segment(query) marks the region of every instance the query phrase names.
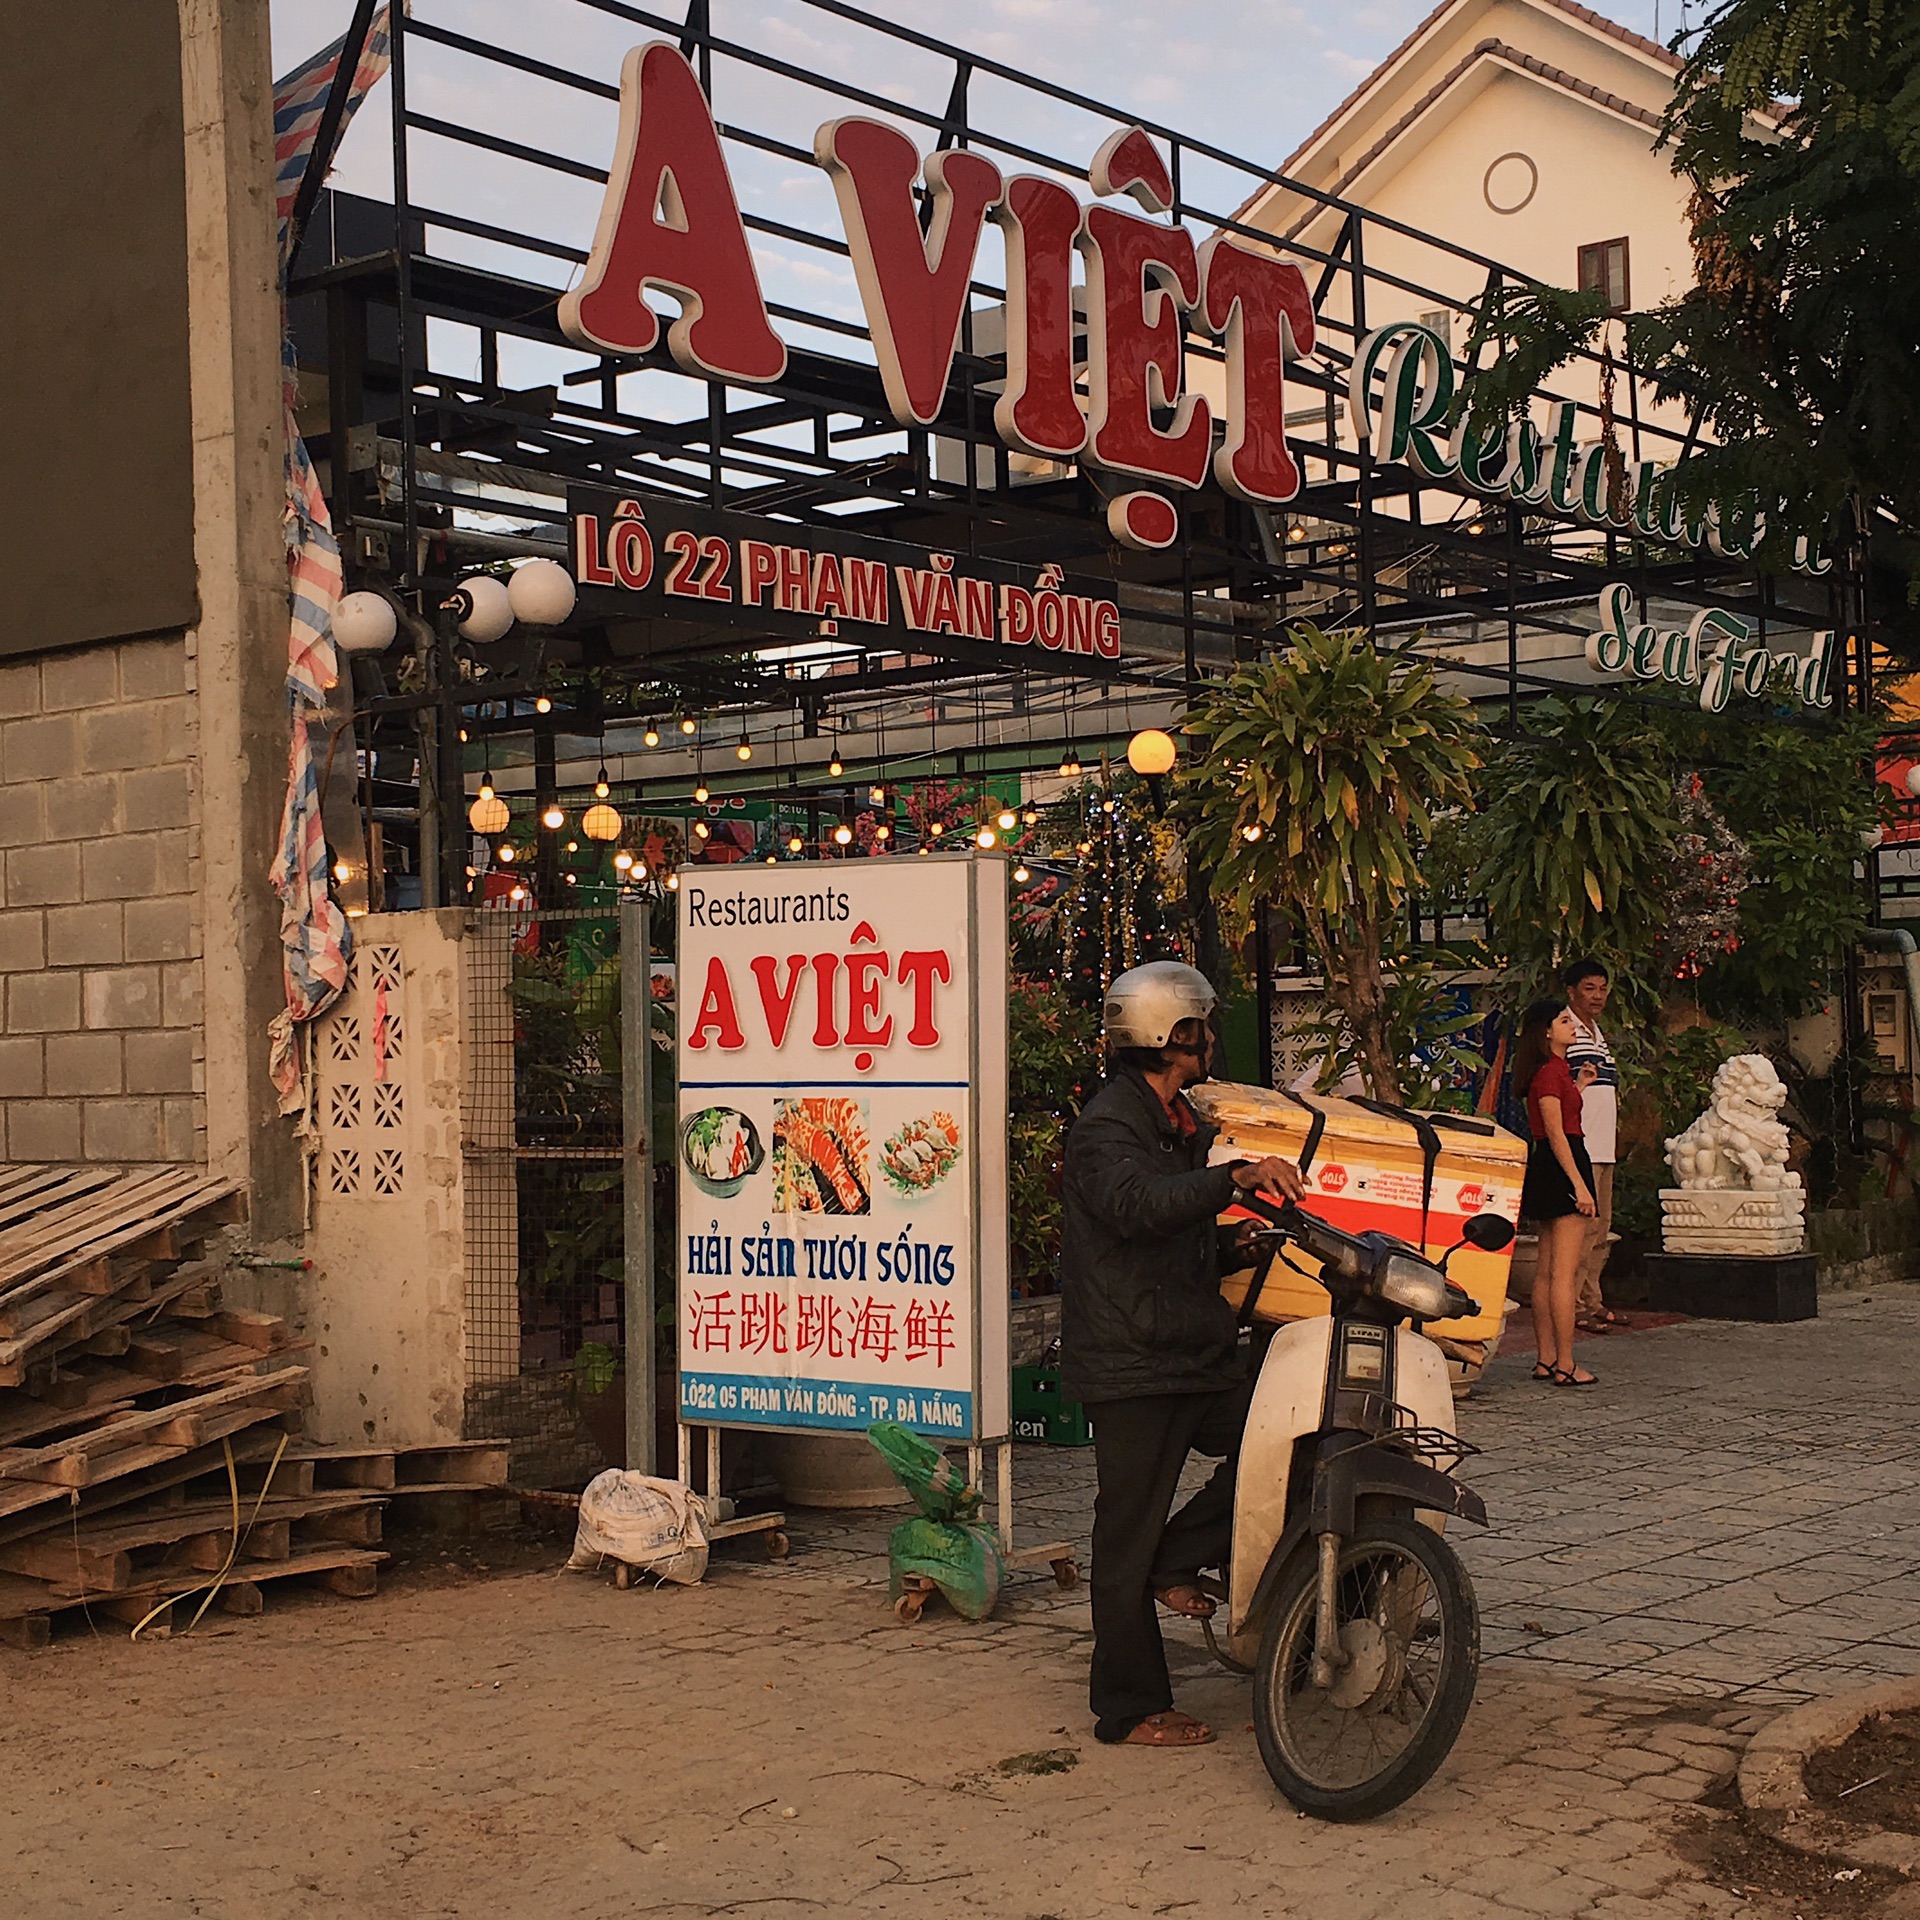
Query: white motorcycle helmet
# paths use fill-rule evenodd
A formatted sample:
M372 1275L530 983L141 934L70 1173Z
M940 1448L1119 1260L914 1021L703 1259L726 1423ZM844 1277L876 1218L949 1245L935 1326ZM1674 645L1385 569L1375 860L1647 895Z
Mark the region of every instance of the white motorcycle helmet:
M1102 1014L1106 1039L1116 1048L1157 1050L1164 1047L1177 1023L1188 1018L1205 1021L1217 1005L1217 995L1205 976L1193 968L1177 961L1155 961L1129 970L1116 977L1107 990Z

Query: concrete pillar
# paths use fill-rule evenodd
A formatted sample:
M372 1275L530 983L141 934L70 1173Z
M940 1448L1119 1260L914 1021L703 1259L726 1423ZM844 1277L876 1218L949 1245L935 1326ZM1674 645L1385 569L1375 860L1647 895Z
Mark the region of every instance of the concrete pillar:
M278 940L279 903L267 882L284 792L288 727L283 693L289 606L282 526L284 494L268 0L180 0L185 135L196 550L201 618L189 638L190 684L197 700L201 836L196 889L202 898L207 1156L213 1167L249 1181L256 1239L291 1234L300 1224L301 1161L290 1124L278 1117L267 1072L267 1024L284 1003Z

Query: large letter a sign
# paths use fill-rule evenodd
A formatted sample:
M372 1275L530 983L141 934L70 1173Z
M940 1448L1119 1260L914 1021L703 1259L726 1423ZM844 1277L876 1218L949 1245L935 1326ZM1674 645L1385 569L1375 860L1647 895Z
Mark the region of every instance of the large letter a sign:
M755 383L777 380L786 368L786 347L771 328L730 177L705 96L690 64L674 45L659 41L630 51L623 62L618 142L590 258L581 283L559 301L560 326L577 343L615 353L645 353L655 347L661 330L643 289L658 288L680 298L683 310L668 332L669 351L685 371Z

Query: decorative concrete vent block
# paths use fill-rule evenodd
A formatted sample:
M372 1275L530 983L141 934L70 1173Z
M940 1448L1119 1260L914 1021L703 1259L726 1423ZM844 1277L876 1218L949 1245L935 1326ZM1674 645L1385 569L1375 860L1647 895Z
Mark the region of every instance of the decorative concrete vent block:
M350 962L347 990L325 1021L316 1051L316 1068L320 1076L321 1189L331 1196L368 1200L402 1199L407 1193L406 1115L407 1111L404 975L399 947L373 945L357 949Z

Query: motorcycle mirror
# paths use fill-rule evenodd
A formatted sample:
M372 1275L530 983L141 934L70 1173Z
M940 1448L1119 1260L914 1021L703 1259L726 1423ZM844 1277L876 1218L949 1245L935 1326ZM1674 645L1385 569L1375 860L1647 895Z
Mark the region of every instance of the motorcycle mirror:
M1509 1247L1515 1239L1515 1230L1511 1222L1498 1215L1480 1214L1469 1219L1463 1224L1462 1237L1464 1242L1484 1251L1497 1253Z

